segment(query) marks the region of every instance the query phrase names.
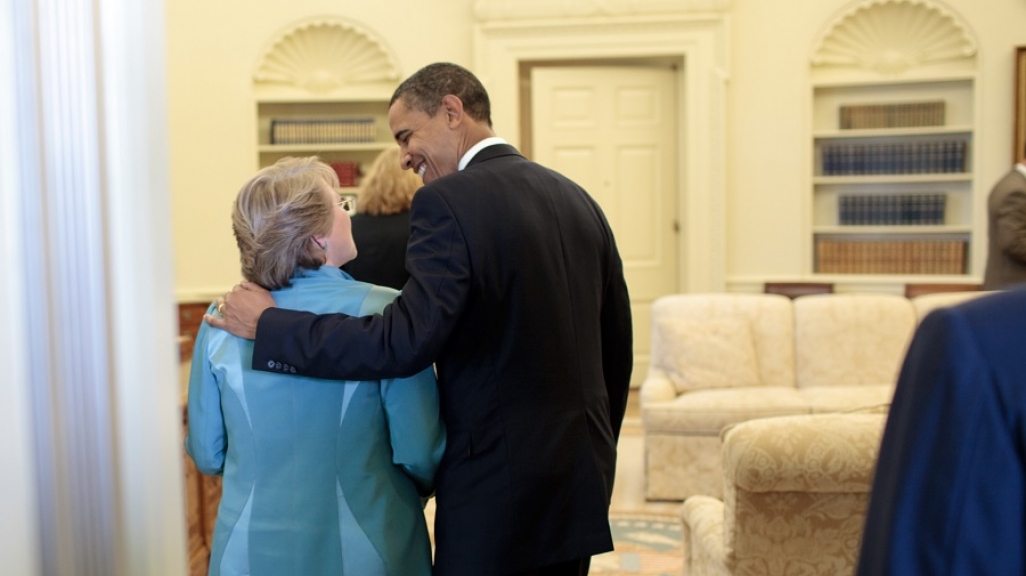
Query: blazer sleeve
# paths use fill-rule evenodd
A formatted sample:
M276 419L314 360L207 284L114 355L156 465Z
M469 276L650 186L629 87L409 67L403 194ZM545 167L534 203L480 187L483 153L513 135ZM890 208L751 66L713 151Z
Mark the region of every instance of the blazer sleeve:
M995 243L1006 256L1021 263L1026 264L1026 190L1015 190L1008 194L1000 204L996 218Z
M603 370L609 404L609 411L614 438L618 438L626 409L633 366L633 335L632 318L628 291L623 272L622 262L614 243L612 243L610 270L603 300L600 320L602 333L601 337Z
M414 482L421 497L428 497L434 492L434 477L444 451L446 442L445 429L440 417L439 395L434 371L430 368L408 378L382 380L380 386L382 402L388 423L393 453L393 463L401 468Z
M915 334L902 369L880 449L857 571L858 576L884 576L981 574L998 575L1023 573L1023 475L1020 437L1011 425L1014 419L979 337L958 309L941 309L929 314Z
M200 471L209 475L222 475L227 447L227 434L222 412L220 389L216 377L211 368L211 362L207 351L211 330L208 324L203 323L198 332L195 343L188 390L188 426L186 438L186 450ZM213 305L207 312L213 314Z
M407 251L407 268L411 275L398 297L378 315L355 317L342 314L315 315L310 313L274 308L264 311L258 323L253 358L253 370L278 371L326 379L365 380L410 376L430 366L444 345L464 309L470 281L469 255L461 228L449 206L436 190L426 186L415 195L411 209L411 236Z

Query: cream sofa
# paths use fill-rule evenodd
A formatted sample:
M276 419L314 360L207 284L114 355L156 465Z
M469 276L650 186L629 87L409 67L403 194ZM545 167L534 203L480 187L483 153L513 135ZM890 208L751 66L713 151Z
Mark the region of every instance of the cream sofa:
M680 509L683 523L684 572L687 576L845 576L852 573L857 558L873 472L886 415L879 409L876 413L803 415L756 419L727 427L722 437L724 500L698 495L689 497Z
M794 300L776 294L686 294L663 297L653 305L652 352L648 374L641 387L641 412L645 441L646 497L651 500L682 500L697 493L720 498L722 494L720 431L729 424L773 416L840 412L889 404L903 357L917 322L933 308L975 297L981 293L964 292L920 296L914 299L888 294L831 294L802 296Z

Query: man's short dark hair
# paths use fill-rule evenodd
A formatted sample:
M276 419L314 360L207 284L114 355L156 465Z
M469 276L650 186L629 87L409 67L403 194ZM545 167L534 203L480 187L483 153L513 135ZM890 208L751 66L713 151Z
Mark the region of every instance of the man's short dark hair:
M464 111L474 120L492 125L490 114L490 103L488 95L480 81L468 70L458 65L450 63L435 63L422 68L400 84L393 94L389 106L401 99L408 108L426 113L433 117L437 112L443 97L451 94L459 98L463 104Z

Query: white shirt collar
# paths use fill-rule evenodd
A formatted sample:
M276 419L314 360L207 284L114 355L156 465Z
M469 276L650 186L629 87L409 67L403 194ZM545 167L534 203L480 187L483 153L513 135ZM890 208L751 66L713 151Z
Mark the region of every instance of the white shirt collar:
M1026 177L1026 165L1023 164L1025 163L1020 162L1016 163L1015 167L1018 172L1024 177Z
M460 160L458 164L458 170L462 171L476 155L479 152L486 147L498 144L506 144L507 142L502 137L490 137L482 140L477 143L468 150Z

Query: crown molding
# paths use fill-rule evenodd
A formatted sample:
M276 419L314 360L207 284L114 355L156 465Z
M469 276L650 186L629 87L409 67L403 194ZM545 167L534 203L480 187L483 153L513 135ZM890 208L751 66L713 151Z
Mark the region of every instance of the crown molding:
M731 0L527 0L477 0L473 7L475 17L481 22L534 19L609 17L661 14L680 14L729 12L732 4Z

